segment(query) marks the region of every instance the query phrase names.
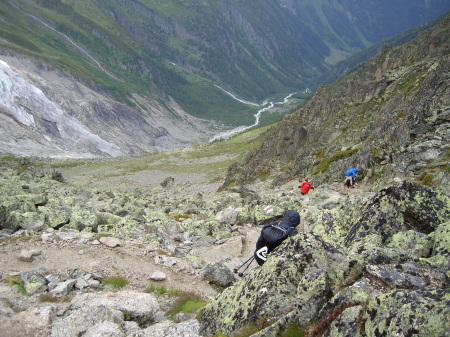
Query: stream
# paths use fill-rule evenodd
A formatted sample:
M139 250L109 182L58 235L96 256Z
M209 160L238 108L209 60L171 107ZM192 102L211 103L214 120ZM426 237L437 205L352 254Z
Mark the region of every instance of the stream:
M272 108L276 105L281 105L287 103L294 93L292 93L285 97L283 101L279 102L265 101L261 104L254 103L249 101L243 100L237 97L233 94L217 85L215 86L229 95L238 101L245 104L261 107L254 116L255 116L255 123L251 125L247 126L243 125L224 132L217 134L208 141L210 142L221 139L227 139L237 134L259 125L262 113ZM306 89L305 92L309 91L309 89Z

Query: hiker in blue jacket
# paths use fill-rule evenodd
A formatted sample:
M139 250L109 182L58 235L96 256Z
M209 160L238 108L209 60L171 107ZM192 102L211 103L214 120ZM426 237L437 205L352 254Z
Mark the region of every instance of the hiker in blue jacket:
M361 171L357 168L351 168L345 172L346 181L345 182L345 186L349 187L347 188L357 186L356 180L357 176L357 174Z

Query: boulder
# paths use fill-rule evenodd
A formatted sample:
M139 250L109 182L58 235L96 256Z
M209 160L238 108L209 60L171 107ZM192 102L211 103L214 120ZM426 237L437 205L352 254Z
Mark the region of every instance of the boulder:
M21 280L23 281L25 291L29 295L40 293L47 291L47 286L48 282L43 275L43 271L45 275L45 271L33 270L28 270L20 273Z
M166 280L167 277L166 274L160 271L156 271L150 276L150 280L157 281L162 281Z
M102 237L99 239L100 243L101 243L108 247L113 248L117 247L121 245L121 240L117 238L111 237Z
M200 272L203 278L211 284L216 285L222 287L226 287L232 284L235 279L233 274L230 269L220 262L214 263L208 263Z
M166 321L159 323L157 323L145 329L140 332L139 336L146 337L162 337L160 336L169 337L178 337L182 336L191 337L200 337L199 332L200 326L198 320L190 320L175 324L170 321Z
M83 337L101 337L99 336L108 337L124 337L126 336L120 325L116 323L107 321L105 322L100 322L89 328L83 335Z
M203 309L201 316L201 333L210 336L217 331L227 334L249 323L262 319L272 319L281 314L292 310L293 304L298 297L298 289L306 293L313 288L319 292L308 294L311 299L308 308L310 309L314 302L313 298L320 301L319 291L326 295L326 276L319 277L316 284L312 272L324 275L317 270L327 267L327 258L322 247L322 241L314 235L308 234L299 234L284 241L272 254L265 264L261 267L253 270L233 285L222 292ZM304 279L309 281L310 285L302 288L299 282L304 276L312 273Z
M427 336L446 336L450 330L450 307L449 303L450 293L450 289L425 290L397 290L380 295L369 302L362 318L364 321L364 329L367 335L378 336L410 336L414 335ZM335 324L339 324L338 320Z
M394 234L412 229L422 233L428 234L437 229L438 226L446 221L450 218L450 202L448 197L422 185L405 181L401 186L395 185L382 190L366 205L361 216L350 230L345 240L346 245L350 245L352 241L365 235L372 233L378 233L381 237L383 243L390 242Z
M98 324L107 322L119 325L124 322L124 316L122 312L116 309L107 307L100 304L98 305L88 305L72 310L66 315L56 320L53 325L51 331L51 337L77 337L82 336L90 329Z
M154 321L154 317L159 310L159 306L157 301L153 295L147 293L143 293L127 290L116 292L108 292L100 294L92 293L85 293L87 294L78 293L71 302L72 307L79 308L87 306L97 306L101 305L106 307L115 309L125 313L129 319L137 322L141 326L145 326Z
M71 215L70 222L70 227L80 231L84 230L89 229L94 232L98 231L97 230L98 222L97 215L95 211L91 209L84 208L82 209L74 210Z

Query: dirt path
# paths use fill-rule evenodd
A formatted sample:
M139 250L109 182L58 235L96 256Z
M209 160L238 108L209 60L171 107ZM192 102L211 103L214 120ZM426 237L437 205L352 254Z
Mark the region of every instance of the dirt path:
M150 285L150 277L156 270L167 274L167 279L161 283L168 289L175 289L187 292L193 292L204 297L212 297L218 292L200 277L195 275L195 271L187 265L168 267L155 263L155 259L146 247L136 243L124 242L120 247L110 248L104 245L94 245L90 243L63 242L47 244L41 241L31 239L27 240L21 239L13 243L1 242L1 253L0 258L1 276L3 280L22 271L41 268L47 269L50 274L62 275L70 269L79 268L92 273L97 273L105 277L112 276L120 276L126 278L132 286L144 289ZM22 250L34 251L36 254L31 262L18 260Z

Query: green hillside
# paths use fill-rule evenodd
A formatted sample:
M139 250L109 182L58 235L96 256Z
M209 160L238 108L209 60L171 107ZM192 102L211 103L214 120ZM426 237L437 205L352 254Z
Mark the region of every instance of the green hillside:
M351 54L367 47L392 33L435 16L448 7L445 2L434 0L425 6L422 1L413 1L402 25L392 23L382 17L386 9L372 8L372 13L359 11L361 5L350 1L345 2L320 0L313 2L297 0L287 4L280 1L235 1L128 0L124 1L112 0L7 0L0 3L0 46L4 52L11 51L33 57L69 72L89 86L107 92L118 100L131 104L130 95L134 93L166 100L172 97L184 110L193 115L234 125L248 124L254 121L253 115L258 108L237 101L218 88L216 84L245 100L260 103L267 99L279 100L295 91L298 98L306 98L305 88L317 88L323 75L328 73L333 64ZM379 20L375 24L383 29L376 35L362 29L361 20L375 14ZM402 1L393 1L390 10L402 7Z

